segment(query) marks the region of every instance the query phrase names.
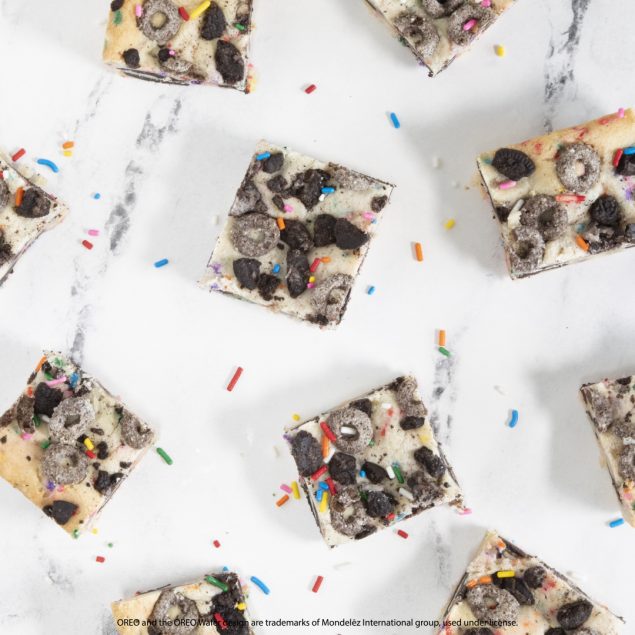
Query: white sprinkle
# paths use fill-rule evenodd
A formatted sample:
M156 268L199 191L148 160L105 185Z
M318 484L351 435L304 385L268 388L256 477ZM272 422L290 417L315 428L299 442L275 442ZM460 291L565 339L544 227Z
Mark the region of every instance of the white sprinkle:
M523 206L525 201L523 199L519 199L513 207L510 213L510 216L520 211L521 210Z
M413 494L408 490L402 487L397 491L402 495L412 501L414 498Z
M325 194L321 194L319 197L319 200L320 202L324 200L325 198Z
M392 404L388 403L382 403L382 408L386 409L390 409L392 406Z
M333 565L335 566L332 567L337 570L351 566L353 564L350 562L344 562Z
M348 426L342 426L340 429L342 435L350 436L355 435L357 434L357 430L355 428Z
M390 465L385 468L387 472L390 479L394 479L395 478L395 474L393 469Z

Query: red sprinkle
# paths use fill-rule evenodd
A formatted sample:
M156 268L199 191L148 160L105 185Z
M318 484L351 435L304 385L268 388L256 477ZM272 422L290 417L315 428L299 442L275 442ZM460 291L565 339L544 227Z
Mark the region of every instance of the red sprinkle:
M240 377L243 371L243 367L237 367L237 369L232 378L227 386L227 391L231 392L234 388Z
M219 548L220 548L221 544L218 540L214 540L213 543L214 547Z
M407 533L401 529L397 531L397 535L398 535L403 538L406 539L408 538L408 533Z
M184 21L189 21L190 17L188 11L182 6L178 8L178 11L181 17Z
M623 150L624 149L620 148L615 151L615 153L613 159L613 167L617 167L623 155Z
M329 477L325 479L325 480L329 488L330 493L334 496L337 492L335 484L332 478Z
M225 630L227 629L227 625L222 615L218 612L214 613L214 618L218 625L220 626L221 630Z
M26 154L26 152L24 148L20 148L11 158L13 162L15 162L20 159L20 158Z
M582 202L587 198L583 195L573 194L560 194L555 197L556 201L566 203Z
M310 267L310 270L311 272L315 272L321 262L321 258L315 258L313 262Z
M314 584L312 588L312 592L317 593L319 590L323 581L323 576L318 575Z
M331 442L336 442L337 440L336 436L325 421L320 422L320 426L324 433Z
M105 558L102 556L97 556L96 559L97 562L101 563L105 562Z
M85 453L89 458L93 459L97 458L96 457L95 453L90 450L86 450Z
M315 91L317 87L315 84L311 84L305 89L305 93L308 94L310 94Z
M311 475L311 479L314 480L318 480L327 470L327 466L323 465L313 474Z
M90 250L93 248L93 244L89 241L87 240L83 240L81 244L87 249Z

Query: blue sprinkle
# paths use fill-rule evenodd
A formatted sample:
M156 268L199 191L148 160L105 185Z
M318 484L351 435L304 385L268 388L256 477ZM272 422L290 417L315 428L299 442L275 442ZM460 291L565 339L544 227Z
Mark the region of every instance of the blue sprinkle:
M362 469L359 473L359 476L362 478L366 478L366 472L363 470Z
M98 200L101 198L101 194L97 192L98 193L93 194L93 199Z
M401 125L399 120L396 114L392 112L390 114L390 118L393 124L396 129L399 129Z
M513 428L517 425L519 414L518 416L518 411L514 409L511 413L511 418L509 424L509 428Z
M254 576L253 575L250 579L254 584L260 588L263 592L264 593L268 595L270 592L269 588L264 584L261 580Z
M256 156L256 160L261 161L270 158L271 154L270 152L266 152L259 154Z
M322 480L319 484L319 487L320 489L325 491L329 489L329 487L327 483L323 481Z
M375 291L375 286L370 286L367 291L367 293L368 295L372 295Z
M490 158L486 158L482 160L482 162L488 165L491 165L492 163L492 159Z
M336 192L334 187L323 187L320 191L324 194L328 194Z
M222 570L225 572L229 571L229 568L226 566L224 566Z
M631 147L624 148L623 153L625 155L631 155L635 154L635 146L631 146Z
M281 265L277 264L273 267L272 271L274 274L279 272L280 270L280 266Z
M160 268L168 264L169 262L170 261L166 258L160 260L155 262L154 265L155 268Z
M59 173L59 169L57 165L53 162L47 159L37 159L37 163L48 167L55 173Z
M317 490L315 496L317 501L320 502L321 502L324 494L324 490L320 488L320 489Z
M621 525L625 522L623 518L620 518L609 522L609 527L613 528Z
M76 385L79 378L79 375L75 372L70 376L69 381L70 386L74 389Z

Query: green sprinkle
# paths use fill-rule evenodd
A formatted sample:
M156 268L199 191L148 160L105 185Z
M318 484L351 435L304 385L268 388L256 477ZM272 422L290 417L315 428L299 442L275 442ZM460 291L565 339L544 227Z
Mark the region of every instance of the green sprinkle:
M205 579L208 583L213 585L219 588L224 592L228 591L228 587L229 588L226 584L219 580L211 576L205 576Z
M50 373L46 372L44 374L47 380L52 380L53 378L53 377Z
M173 460L171 458L162 448L158 447L156 449L157 453L161 456L168 465L172 465L173 464Z
M375 444L374 440L371 440L368 444L368 446L372 447L372 446L376 445Z
M395 473L395 475L399 483L402 484L404 483L404 479L399 466L397 463L393 463L392 467Z
M55 365L59 367L63 367L64 366L64 362L58 357L57 357L53 360Z
M39 427L41 425L41 421L38 415L36 413L34 416L33 414L32 420L35 427Z
M43 449L47 449L51 443L50 439L48 439L41 443L40 447Z
M247 28L243 25L239 23L235 23L234 25L236 29L237 29L240 31L245 31L246 29Z
M107 546L110 548L114 547L113 546L113 544L114 543L111 542L107 543Z
M77 528L73 530L73 534L72 534L75 539L79 538L79 531Z
M439 347L438 349L440 353L447 357L448 357L452 354L444 347Z
M361 490L359 490L360 497L361 497L363 501L367 501L367 494L365 491Z
M117 10L115 13L113 21L114 24L117 25L121 24L122 20L122 15L121 10Z

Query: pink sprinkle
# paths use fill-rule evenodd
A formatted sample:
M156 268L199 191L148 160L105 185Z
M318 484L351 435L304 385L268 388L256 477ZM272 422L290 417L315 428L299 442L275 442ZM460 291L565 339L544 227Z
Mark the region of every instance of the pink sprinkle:
M74 394L72 390L67 390L63 392L63 397L66 398L72 397Z
M171 56L175 56L176 54L174 50L172 49L169 50L169 55Z
M286 204L283 207L284 212L286 212L288 213L293 211L293 206Z
M491 5L491 0L482 0L481 5L482 7L489 8Z
M364 218L371 220L375 219L373 218L375 217L373 212L364 212L363 215Z
M50 380L46 382L45 382L47 386L52 387L60 384L65 382L67 378L66 377L65 375L62 376L56 379Z
M463 26L463 30L465 31L469 31L477 24L477 20L475 19L469 19Z
M464 508L460 513L459 511L459 515L469 515L473 513L472 509L470 508Z
M625 114L625 109L623 108L619 108L617 112L617 117L620 118L624 118Z
M517 184L517 182L512 180L508 180L503 182L499 183L499 189L504 190L510 189L514 188Z
M34 436L32 435L34 434L25 432L20 435L23 440L29 440Z
M98 229L89 229L87 233L91 236L99 236L100 232Z
M287 493L291 493L293 492L292 488L285 484L281 484L280 487L281 490Z
M314 288L315 287L315 283L307 283L307 288L310 289Z
M143 9L141 5L139 4L138 3L135 7L135 13L136 17L141 17L143 13Z
M624 495L624 499L629 501L633 499L633 495L629 492L625 492Z

